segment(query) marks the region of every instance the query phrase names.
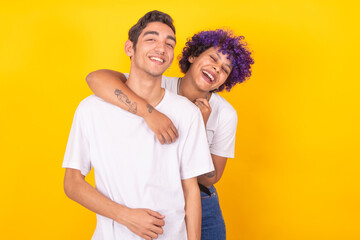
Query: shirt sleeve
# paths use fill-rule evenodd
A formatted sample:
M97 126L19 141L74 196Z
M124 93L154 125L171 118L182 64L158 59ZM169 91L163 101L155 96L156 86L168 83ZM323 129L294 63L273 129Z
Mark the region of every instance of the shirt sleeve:
M212 141L210 145L210 152L215 155L228 158L234 158L235 146L236 131L237 125L237 114L235 110L230 111L219 113L219 118L218 125L215 131L214 130L214 135Z
M181 164L180 171L181 179L186 179L199 176L214 170L214 168L208 145L206 136L205 127L199 109L196 109L196 111L188 129L186 136L183 140L183 146L181 149Z
M85 127L82 119L82 115L78 108L75 113L67 145L66 149L63 163L62 168L69 168L76 169L80 170L82 175L86 176L90 171L92 167L90 160L90 151L88 139L86 135Z

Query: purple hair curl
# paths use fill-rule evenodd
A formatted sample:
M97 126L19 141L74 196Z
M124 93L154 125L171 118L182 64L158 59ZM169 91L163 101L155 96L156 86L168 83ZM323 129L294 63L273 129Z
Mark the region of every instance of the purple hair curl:
M227 55L232 63L232 71L224 83L215 91L218 92L223 91L225 87L228 92L235 85L244 81L251 76L251 65L255 63L251 56L251 52L247 48L247 44L244 40L243 42L244 36L234 36L231 32L220 29L212 31L203 31L196 34L190 39L187 42L180 57L179 65L182 72L186 73L190 67L191 63L187 60L191 56L197 57L211 47L217 47L222 54Z

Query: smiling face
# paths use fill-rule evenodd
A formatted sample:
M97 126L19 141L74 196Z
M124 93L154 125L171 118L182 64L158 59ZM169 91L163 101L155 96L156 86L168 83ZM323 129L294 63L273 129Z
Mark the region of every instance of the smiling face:
M162 75L166 69L170 66L173 60L174 56L174 49L176 41L175 39L175 35L171 28L165 24L158 22L150 22L143 30L140 35L136 44L136 50L135 50L132 42L128 40L125 45L125 50L127 55L131 57L132 65L131 67L132 71L142 71L148 74L153 77L157 77Z
M187 73L193 80L198 90L208 92L216 89L224 83L230 74L232 69L231 62L227 57L229 55L225 55L218 51L218 48L211 47L205 51L197 57L190 56L188 60L191 64L189 69Z

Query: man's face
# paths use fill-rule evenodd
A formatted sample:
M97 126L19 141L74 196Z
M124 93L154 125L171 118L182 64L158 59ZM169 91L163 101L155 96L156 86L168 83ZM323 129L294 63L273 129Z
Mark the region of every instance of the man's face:
M190 67L188 71L190 74L198 89L202 91L211 91L216 89L224 83L230 74L232 69L232 64L227 55L225 55L218 51L218 48L211 47L205 51L197 57L189 56Z
M165 24L158 22L150 22L143 30L138 39L136 46L136 51L133 47L132 42L129 41L126 43L131 45L128 49L126 44L125 48L127 55L131 57L132 65L132 69L137 71L139 70L144 72L154 77L161 76L165 71L171 64L173 60L174 56L174 49L176 42L174 33L170 27Z

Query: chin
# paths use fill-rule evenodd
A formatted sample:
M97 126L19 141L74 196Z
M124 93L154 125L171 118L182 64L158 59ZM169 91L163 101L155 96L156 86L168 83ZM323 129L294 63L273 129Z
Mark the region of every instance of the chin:
M151 71L147 73L153 77L157 77L162 76L165 71L155 71L157 72L153 71Z

